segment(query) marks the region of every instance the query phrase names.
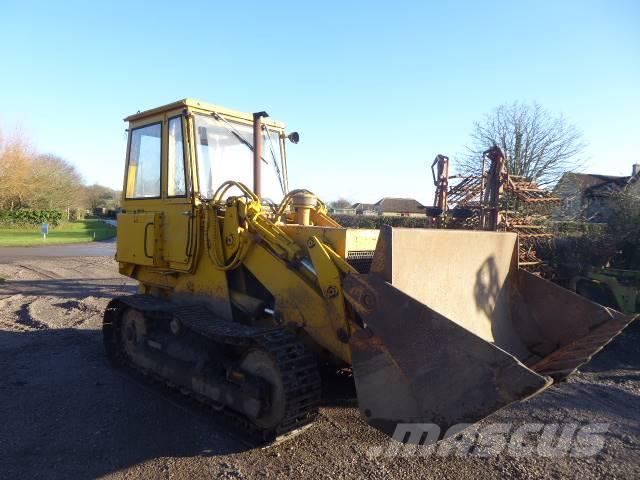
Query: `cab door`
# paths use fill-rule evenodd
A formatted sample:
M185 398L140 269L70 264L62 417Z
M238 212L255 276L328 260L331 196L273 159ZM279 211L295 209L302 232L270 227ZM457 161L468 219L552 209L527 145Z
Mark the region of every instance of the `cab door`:
M165 116L166 132L164 140L165 150L163 176L164 217L163 222L163 256L170 269L182 271L190 271L193 265L195 252L198 223L192 197L193 185L192 185L186 129L186 120L180 111Z
M123 191L122 212L118 214L116 259L120 262L153 267L167 267L163 256L162 229L164 202L162 198L162 163L164 120L163 115L154 115L135 125L130 129Z

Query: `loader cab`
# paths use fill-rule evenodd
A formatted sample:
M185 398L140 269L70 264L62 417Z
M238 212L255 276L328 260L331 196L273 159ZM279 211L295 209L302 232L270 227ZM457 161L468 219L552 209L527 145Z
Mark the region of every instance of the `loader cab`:
M116 259L127 264L160 267L181 271L190 271L193 267L199 227L197 205L212 199L219 186L227 180L239 181L254 189L253 128L253 114L239 112L195 100L185 99L165 106L134 114L124 119L129 123L127 148L122 200L122 213L118 218L118 245ZM266 118L261 120L263 149L260 180L262 198L266 202L279 202L287 191L287 175L284 124Z

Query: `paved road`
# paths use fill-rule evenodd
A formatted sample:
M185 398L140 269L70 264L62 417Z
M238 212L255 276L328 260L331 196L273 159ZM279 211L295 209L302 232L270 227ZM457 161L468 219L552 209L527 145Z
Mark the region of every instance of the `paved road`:
M11 260L22 257L76 257L80 256L87 257L114 256L116 248L116 237L108 240L81 244L55 245L32 247L0 247L0 263L6 263Z

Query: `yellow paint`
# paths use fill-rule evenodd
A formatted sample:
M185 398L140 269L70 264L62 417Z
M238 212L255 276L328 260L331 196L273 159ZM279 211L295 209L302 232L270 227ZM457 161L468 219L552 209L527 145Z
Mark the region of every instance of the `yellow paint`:
M351 354L344 336L357 328L346 307L341 284L343 275L355 271L343 260L349 251L374 250L378 231L344 229L328 216L325 205L320 202L310 215L312 226L290 224L296 216L285 209L278 213L263 208L255 195L247 190L246 197L220 198L219 202L203 201L198 195L197 168L193 113L216 113L232 121L251 124L253 115L188 99L129 116L129 130L162 121L161 199L127 199L125 194L122 203L123 213L119 215L117 259L122 273L140 281L140 292L171 298L176 303L205 303L214 315L228 320L249 321L245 318L232 318L231 297L244 299L250 304L252 295L265 295L257 298L276 311L274 318L266 312L259 322L289 325L294 331L304 331L318 348L326 352L337 362L351 363ZM167 188L168 166L168 120L182 114L188 196L181 198L169 197ZM266 118L269 129L278 131L284 143L284 124ZM124 178L125 192L133 190L133 183Z

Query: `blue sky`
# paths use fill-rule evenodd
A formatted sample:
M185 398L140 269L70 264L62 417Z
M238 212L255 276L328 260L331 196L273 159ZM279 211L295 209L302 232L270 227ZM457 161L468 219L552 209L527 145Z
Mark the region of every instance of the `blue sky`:
M18 127L30 137L39 150L58 154L77 165L87 181L120 188L123 169L126 115L189 96L245 111L265 110L301 134L301 144L289 148L290 185L312 189L327 201L343 196L354 201L374 202L383 196L409 196L430 204L433 190L427 166L438 152L452 156L463 153L473 122L503 102L536 101L580 127L587 142L586 171L625 176L640 159L640 1L579 1L405 2L162 2L40 2L4 0L1 11L0 124L6 132Z

